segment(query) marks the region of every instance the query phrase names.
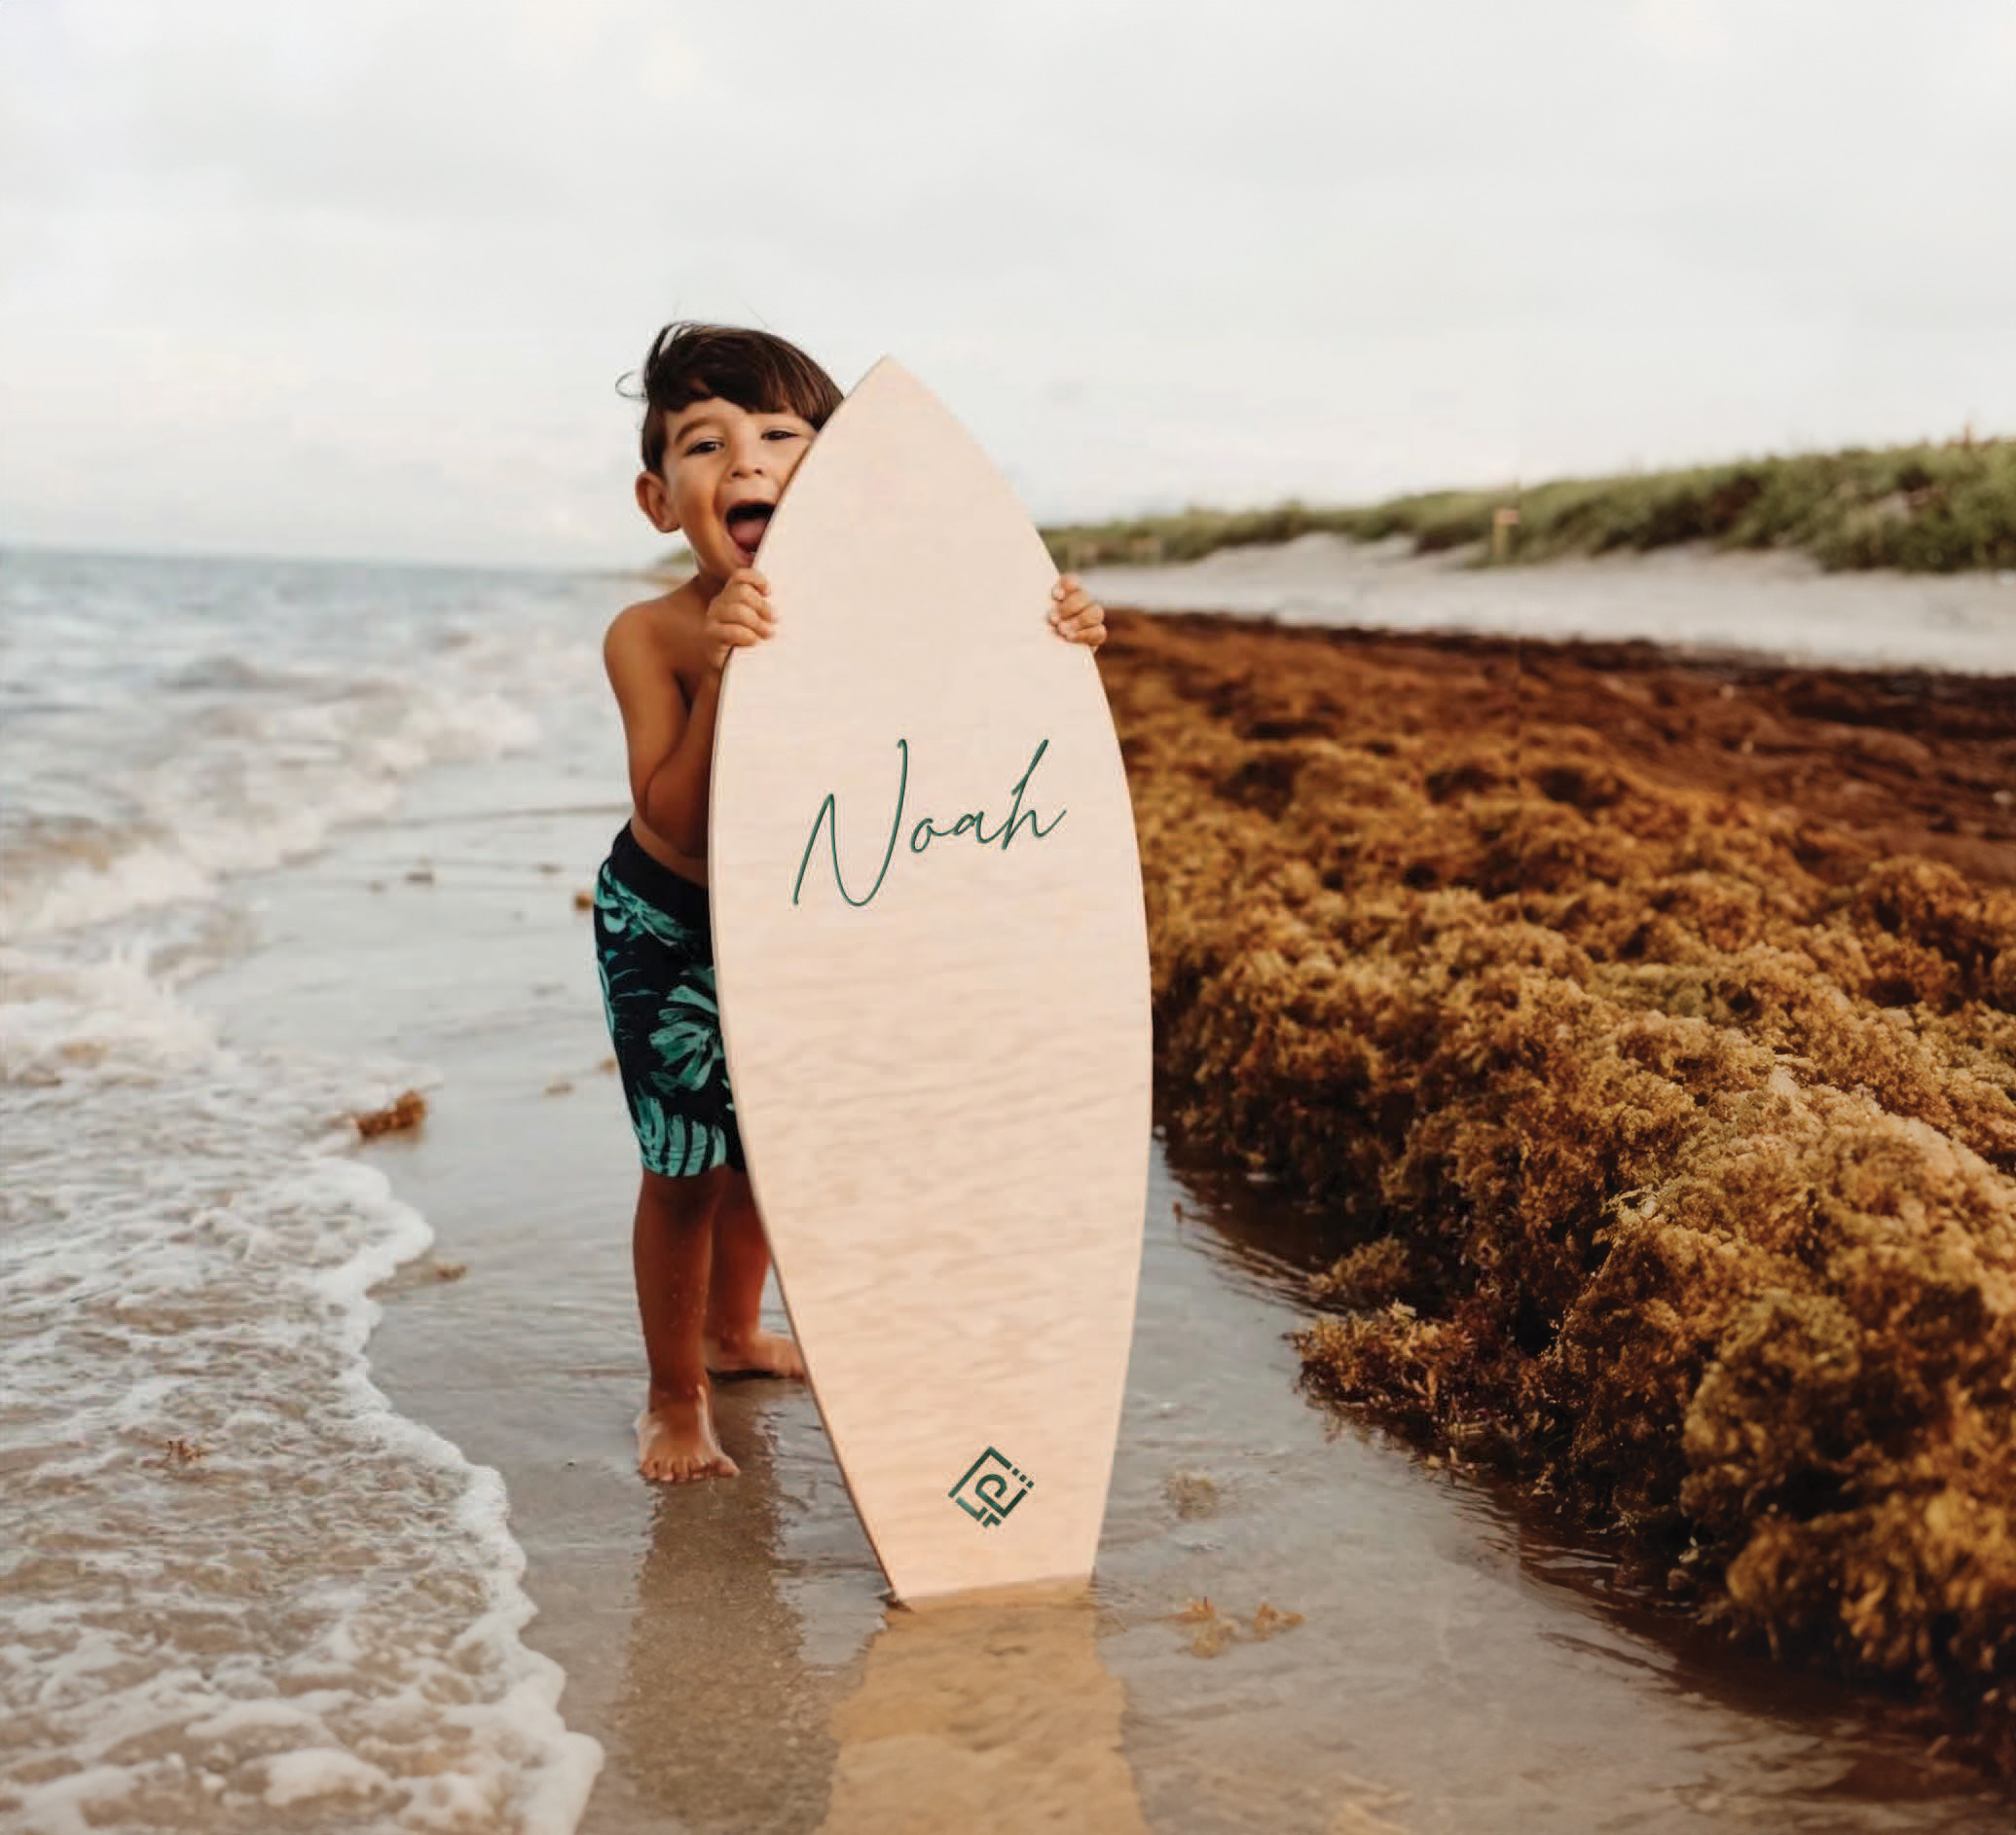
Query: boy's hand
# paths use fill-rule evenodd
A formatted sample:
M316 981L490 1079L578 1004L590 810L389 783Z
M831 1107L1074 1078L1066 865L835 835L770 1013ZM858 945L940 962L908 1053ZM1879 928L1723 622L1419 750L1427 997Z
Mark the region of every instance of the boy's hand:
M711 669L720 671L731 648L753 645L774 634L777 619L767 598L767 580L753 568L736 569L711 603L704 617L703 634Z
M1049 623L1066 640L1096 649L1107 637L1104 608L1087 594L1076 575L1066 573L1061 576L1053 590Z

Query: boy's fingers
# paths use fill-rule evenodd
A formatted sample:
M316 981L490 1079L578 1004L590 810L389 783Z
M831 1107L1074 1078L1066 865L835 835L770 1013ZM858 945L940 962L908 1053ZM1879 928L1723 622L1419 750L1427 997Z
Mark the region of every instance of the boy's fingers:
M718 610L712 622L712 628L717 641L742 642L758 641L770 634L775 625L775 618L760 608L738 606Z

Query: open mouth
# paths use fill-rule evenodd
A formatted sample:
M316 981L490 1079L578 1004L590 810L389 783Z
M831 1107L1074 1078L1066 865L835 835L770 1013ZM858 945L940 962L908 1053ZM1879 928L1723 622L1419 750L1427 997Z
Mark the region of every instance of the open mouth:
M727 532L747 558L752 559L767 528L774 506L766 503L746 503L729 510L724 520Z

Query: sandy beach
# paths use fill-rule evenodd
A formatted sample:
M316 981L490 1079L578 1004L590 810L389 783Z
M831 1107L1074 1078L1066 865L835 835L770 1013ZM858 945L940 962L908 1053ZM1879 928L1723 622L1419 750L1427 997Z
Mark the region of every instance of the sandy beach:
M2002 1342L2008 1055L1997 958L1976 962L2016 878L2007 682L1521 639L1336 635L1177 614L1119 617L1103 669L1129 758L1153 903L1162 1082L1139 1322L1098 1584L1089 1601L932 1614L892 1613L807 1395L785 1383L735 1384L720 1404L736 1483L661 1492L636 1479L630 1424L643 1387L627 1252L635 1156L607 1055L580 893L622 815L614 733L587 632L540 669L535 729L414 769L395 802L225 884L230 914L174 998L345 1180L380 1180L408 1261L373 1285L351 1442L320 1429L326 1470L258 1461L239 1336L173 1389L149 1376L182 1300L109 1292L85 1306L93 1331L137 1319L127 1369L154 1405L114 1424L102 1479L169 1538L230 1533L182 1563L208 1590L187 1609L149 1595L149 1638L97 1670L43 1634L20 1714L46 1743L6 1753L0 1785L55 1828L684 1830L1121 1829L1444 1835L1562 1830L1999 1831L2011 1807L1984 1703L1903 1666L1848 1662L1811 1618L1772 1655L1782 1599L1736 1590L1745 1517L1716 1483L1649 1455L1695 1440L1608 1382L1588 1301L1588 1234L1653 1189L1687 1223L1678 1164L1662 1185L1568 1098L1615 1055L1589 926L1660 915L1621 976L1667 992L1667 1022L1723 1034L1729 1063L1785 1056L1810 1106L1827 1077L1893 1137L1966 1165L1994 1227L1961 1236L1923 1350ZM1717 912L1725 954L1748 947L1731 908L1757 924L1842 922L1890 987L1857 992L1850 1037L1889 1042L1851 1079L1810 1041L1758 1045L1763 1015L1722 1013L1732 969L1688 941ZM114 1023L101 998L10 1068L11 1091L46 1107L93 1069L85 1043ZM43 1554L8 1571L0 1601L30 1615L145 1544ZM47 1504L92 1497L55 1399L9 1457ZM224 1127L219 1060L199 1053L185 1082L147 1084L158 1139L201 1113ZM1885 1455L1919 1454L1989 1513L1995 1463L1909 1422ZM1683 1413L1719 1343L1694 1305L1650 1388ZM396 1539L349 1492L379 1495L409 1428L445 1449L400 1481ZM427 1099L422 1125L360 1143L343 1118L414 1086ZM1580 1411L1603 1431L1571 1456L1509 1403ZM1565 1097L1548 1132L1501 1070L1517 1060ZM1982 1364L1949 1358L1940 1379L1996 1428ZM496 1570L454 1565L495 1486ZM78 1093L101 1112L138 1076L114 1052ZM1530 1132L1522 1157L1474 1132L1494 1106ZM443 1653L423 1683L394 1654L422 1632ZM1648 891L1631 848L1689 846ZM1433 995L1448 1048L1410 1056ZM1915 1077L1946 1089L1950 1113L1908 1106ZM200 1710L174 1692L202 1671L222 1676ZM1676 1507L1714 1530L1672 1548ZM325 1597L348 1616L302 1648ZM88 1622L130 1626L112 1589ZM203 1203L250 1208L240 1175Z
M2016 651L2016 572L1907 573L1888 569L1828 571L1801 552L1725 552L1704 543L1682 543L1642 554L1568 557L1539 565L1485 566L1474 547L1419 556L1404 538L1363 543L1315 532L1278 546L1224 548L1193 562L1155 567L1100 566L1084 575L1110 606L1264 616L1293 624L1413 634L1468 633L1543 640L1642 641L1692 650L1745 651L1774 659L1859 669L1900 668L1964 674L2007 674Z

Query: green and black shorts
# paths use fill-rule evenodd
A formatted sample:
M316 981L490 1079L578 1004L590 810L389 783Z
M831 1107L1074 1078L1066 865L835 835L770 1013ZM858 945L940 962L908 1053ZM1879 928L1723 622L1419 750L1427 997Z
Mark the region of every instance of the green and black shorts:
M747 1170L728 1080L718 1009L707 891L648 855L625 824L598 876L594 903L595 941L609 1031L643 1167L668 1178L695 1176L722 1165Z

